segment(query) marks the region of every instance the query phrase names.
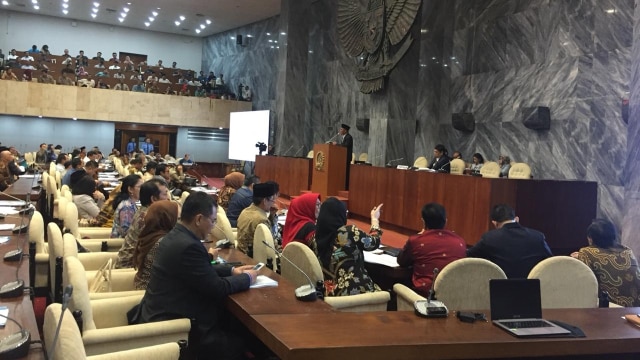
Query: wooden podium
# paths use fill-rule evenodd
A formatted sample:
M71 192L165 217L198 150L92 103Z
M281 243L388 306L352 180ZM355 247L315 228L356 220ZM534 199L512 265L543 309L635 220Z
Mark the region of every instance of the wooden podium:
M312 183L311 189L313 192L320 193L323 200L330 196L337 196L339 191L345 190L346 169L347 159L347 150L345 147L328 144L315 144L313 150L314 150Z

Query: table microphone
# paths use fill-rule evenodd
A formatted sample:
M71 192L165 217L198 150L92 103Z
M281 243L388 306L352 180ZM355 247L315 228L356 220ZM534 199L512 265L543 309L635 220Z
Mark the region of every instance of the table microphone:
M22 264L24 256L23 255L21 249L19 249L20 251L16 257L18 258L19 262L16 268L15 279L17 280L9 282L5 284L0 287L0 298L11 298L21 296L24 292L24 281L19 278L19 271ZM16 250L12 250L12 252Z
M49 355L48 360L53 360L54 358L55 347L56 347L59 334L62 323L63 317L68 305L70 299L73 292L73 286L70 284L65 287L63 295L62 302L61 314L59 319L51 346L51 348L47 350L47 354ZM82 332L82 329L79 330Z
M305 301L315 301L317 298L317 294L316 290L315 285L307 274L294 263L286 257L283 254L268 243L262 239L262 243L274 251L279 258L283 258L293 266L301 273L306 277L309 282L309 285L304 285L299 287L295 289L295 295L298 300Z
M335 135L325 142L326 143L331 143L339 134L340 133L336 133Z
M445 172L443 171L445 171L444 168L445 167L448 165L450 165L451 161L448 161L448 162L439 167L440 168L435 171Z
M402 157L400 158L391 160L387 162L387 166L391 166L393 162L404 160L404 157Z
M31 340L31 336L29 331L23 328L23 327L19 322L12 318L1 313L0 316L17 324L20 330L5 337L0 340L0 359L16 359L26 357L28 353Z

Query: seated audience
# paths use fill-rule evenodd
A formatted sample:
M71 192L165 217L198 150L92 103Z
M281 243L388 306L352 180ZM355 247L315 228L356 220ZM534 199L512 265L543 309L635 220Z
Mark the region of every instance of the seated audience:
M509 206L502 203L493 207L491 214L491 222L497 228L482 235L481 239L472 247L467 250L467 257L484 258L498 265L505 273L508 278L526 278L533 267L542 260L552 256L551 251L545 240L544 234L538 231L524 227L519 224L519 218L515 216L514 210Z
M434 277L434 269L442 270L446 265L456 260L466 257L466 244L463 238L451 231L444 229L447 219L445 208L437 203L429 203L424 205L421 212L423 223L423 229L418 234L410 236L397 258L399 266L413 268L412 282L414 291L425 297L429 297Z
M167 84L171 84L172 82L167 78L166 74L162 74L162 77L157 81L160 83Z
M151 179L156 175L156 171L158 164L157 162L153 161L149 161L146 166L146 170L143 176L143 181L147 181Z
M124 61L122 63L123 66L125 71L133 71L135 65L133 61L130 58L130 56L126 56Z
M287 214L286 221L283 229L282 240L282 247L285 248L288 243L295 241L303 243L308 246L313 246L311 241L316 229L316 221L321 205L320 194L316 193L305 193L291 201ZM317 249L312 249L317 254Z
M185 154L184 156L179 162L180 165L193 165L193 161L190 157L190 154Z
M139 193L140 206L133 216L129 230L124 238L124 242L118 252L118 258L115 265L116 268L128 268L133 267L133 255L139 236L145 225L145 219L148 209L154 202L168 199L168 191L165 183L155 179L144 182L140 188Z
M510 158L507 156L501 155L499 158L498 163L500 166L500 176L503 177L508 177L509 171L511 167L510 161L511 162Z
M212 258L200 241L207 238L216 222L217 209L214 201L209 195L196 191L188 197L184 204L178 224L160 241L151 270L151 276L144 296L135 314L130 318L132 323L145 323L180 318L194 319L196 325L191 330L190 337L197 346L195 358L204 359L211 358L213 353L218 359L241 359L245 350L241 339L229 330L229 322L232 318L223 308L226 297L231 294L249 289L250 284L256 281L257 272L251 269L251 265L235 267L227 265L211 265Z
M606 291L611 302L624 307L640 307L640 271L637 260L631 249L620 243L614 224L604 219L595 219L587 230L587 238L589 246L581 248L578 252L573 252L571 256L580 260L591 268L598 282L600 292Z
M122 78L121 77L118 81L118 83L114 86L114 90L128 91L130 90L127 84L125 83L124 82Z
M484 160L483 156L479 153L475 153L474 155L473 153L472 163L470 167L470 170L474 173L480 173L480 170L484 164Z
M61 184L64 185L71 187L71 175L75 172L82 169L84 164L82 160L78 157L74 157L71 161L71 169L68 170L62 178L61 180Z
M327 296L345 296L377 291L381 290L369 276L364 263L364 251L373 251L379 247L382 232L379 227L379 220L382 203L371 210L371 228L368 234L353 225L346 225L346 218L347 210L345 204L336 198L328 198L321 206L316 227L316 232L313 241L317 244L318 256L324 272Z
M18 78L10 67L6 67L1 76L2 80L12 80L19 81L19 79Z
M140 290L146 290L148 284L151 276L151 269L159 246L160 240L174 228L177 222L179 213L179 204L166 200L161 201L157 201L150 205L144 219L144 226L138 237L132 257L133 266L137 271L134 280L135 289Z
M50 75L49 76L48 70L42 70L40 77L38 78L38 82L40 83L55 84L54 78Z
M233 172L225 176L224 181L224 186L220 190L218 194L218 205L227 210L229 202L232 196L243 184L245 177L244 173L237 172Z
M454 151L452 156L451 159L451 160L456 159L464 160L462 158L462 153L461 155L460 151Z
M80 49L79 53L80 54L76 56L76 66L84 67L88 66L88 57L84 55L84 51Z
M113 51L112 56L109 60L110 62L115 63L116 63L116 64L120 62L119 58L118 57L116 52L114 52Z
M249 253L249 248L252 247L255 230L258 224L263 224L272 229L272 224L269 218L271 208L276 202L278 194L278 188L276 183L270 182L255 184L253 188L253 193L252 204L241 212L237 222L237 248L245 253Z
M145 86L143 81L141 80L139 80L137 84L133 85L132 90L134 92L142 92L142 93L146 92Z
M103 60L101 60L96 64L95 63L94 68L103 69L105 69L105 65Z
M96 190L96 184L94 179L83 170L79 170L73 174L72 178L79 177L81 178L76 180L72 189L73 202L77 207L79 218L86 219L91 222L97 218L104 203L105 197L101 192Z
M237 220L241 212L246 208L250 206L252 202L253 192L253 186L260 183L260 178L257 176L250 176L245 178L243 186L239 189L232 195L228 205L227 211L226 215L230 222L232 227L237 227Z
M447 149L441 144L437 144L433 151L434 157L430 163L429 162L428 168L437 171L449 173L450 171L450 159L448 155Z
M104 63L104 58L102 57L102 53L98 51L96 56L91 59L94 60L101 62L99 63Z
M140 188L143 182L139 175L129 175L122 180L122 186L120 191L113 203L112 206L114 210L114 220L110 238L124 238L126 235L132 223L137 207L136 203L139 200Z

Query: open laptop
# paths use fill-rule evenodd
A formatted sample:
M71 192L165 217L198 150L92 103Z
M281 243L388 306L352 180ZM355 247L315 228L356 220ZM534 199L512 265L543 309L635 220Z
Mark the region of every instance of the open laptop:
M517 337L531 337L570 334L570 331L565 329L546 320L542 319L542 315L540 285L539 279L492 279L490 282L490 306L492 323Z

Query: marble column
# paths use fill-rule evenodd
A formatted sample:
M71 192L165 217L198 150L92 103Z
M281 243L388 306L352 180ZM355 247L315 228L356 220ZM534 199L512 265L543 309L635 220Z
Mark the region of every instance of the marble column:
M634 24L631 66L630 101L630 112L629 121L627 129L627 159L625 169L625 203L624 216L622 228L622 242L633 250L636 256L640 255L640 222L640 181L640 0L635 0Z
M291 152L285 155L293 155L302 156L307 152L312 141L312 128L308 118L305 118L305 107L307 95L307 73L308 57L310 12L312 0L282 0L281 4L280 25L280 32L277 44L279 55L276 66L278 70L277 77L276 93L275 136L277 147L281 151L292 148Z

